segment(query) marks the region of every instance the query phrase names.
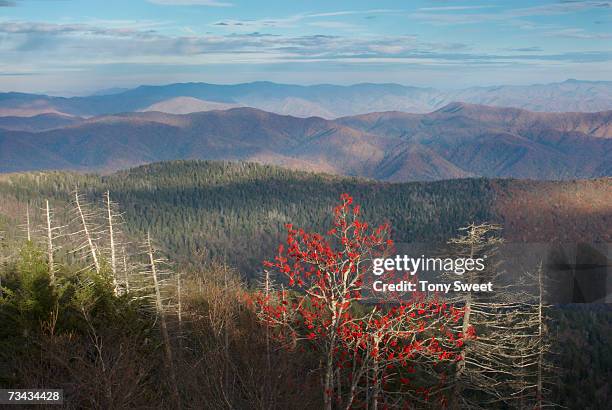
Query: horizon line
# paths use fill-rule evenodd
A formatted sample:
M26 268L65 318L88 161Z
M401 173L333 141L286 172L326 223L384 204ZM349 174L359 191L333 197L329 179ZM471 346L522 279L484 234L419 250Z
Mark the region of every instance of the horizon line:
M305 84L276 82L268 80L256 80L243 82L225 83L220 83L201 81L174 82L154 84L142 84L128 87L112 86L86 92L76 92L71 95L67 91L63 96L60 92L50 91L27 92L12 90L0 90L0 94L13 94L36 95L58 98L80 98L110 95L117 95L140 88L151 87L164 87L176 85L200 85L223 86L229 87L234 86L240 86L256 84L270 84L280 86L286 86L306 88L313 87L338 87L347 88L351 87L372 85L377 86L397 86L406 88L427 89L434 89L443 91L498 87L525 87L560 84L567 83L612 83L612 79L608 80L587 80L572 78L568 78L562 81L542 82L519 84L509 84L505 83L486 85L476 85L452 88L450 87L422 86L398 83L396 82L360 82L348 84L328 83L315 83ZM121 90L116 92L103 93L114 89Z

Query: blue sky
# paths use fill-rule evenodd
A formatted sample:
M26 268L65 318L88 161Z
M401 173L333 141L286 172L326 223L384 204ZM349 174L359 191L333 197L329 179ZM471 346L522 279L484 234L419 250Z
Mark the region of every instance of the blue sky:
M71 95L105 88L192 81L232 83L260 80L305 84L323 83L394 82L408 85L454 88L482 85L547 83L572 78L588 80L612 80L612 1L545 0L541 1L440 0L396 1L135 0L75 1L67 0L0 0L0 91L50 92Z

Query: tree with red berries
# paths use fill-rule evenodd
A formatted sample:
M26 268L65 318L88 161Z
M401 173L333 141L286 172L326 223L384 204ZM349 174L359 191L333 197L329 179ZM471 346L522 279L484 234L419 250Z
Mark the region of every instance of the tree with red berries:
M343 194L339 205L334 208L332 228L324 235L306 232L287 224L287 244L280 245L275 259L265 262L265 289L259 296L260 317L265 324L277 330L276 337L285 340L290 347L302 342L320 354L324 409L362 407L377 409L379 405L394 406L416 400L446 402L444 385L445 373L457 357L455 353L463 341L453 332L454 325L462 317L462 310L424 297L397 295L392 298L379 299L372 297L366 284L372 272L373 260L390 254L394 248L388 223L374 228L360 220L360 208L349 195ZM268 285L274 272L287 283L289 290L273 291ZM391 277L395 272L386 272Z

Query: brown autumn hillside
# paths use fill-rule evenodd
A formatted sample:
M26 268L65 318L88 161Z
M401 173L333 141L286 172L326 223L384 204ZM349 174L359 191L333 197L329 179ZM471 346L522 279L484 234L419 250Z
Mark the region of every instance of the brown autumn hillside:
M593 180L579 180L558 182L536 181L522 181L516 180L491 182L496 193L494 212L500 216L504 229L504 237L511 241L520 242L597 242L608 243L612 242L612 177Z
M555 179L592 178L612 175L612 129L610 123L612 112L555 114L454 103L428 114L376 113L344 118L332 121L316 117L302 118L275 114L250 108L242 108L177 115L156 112L130 113L92 118L59 128L38 132L0 130L0 172L48 169L64 169L110 171L151 162L180 159L241 160L280 165L291 168L365 177L389 181L434 180L474 176L540 179Z

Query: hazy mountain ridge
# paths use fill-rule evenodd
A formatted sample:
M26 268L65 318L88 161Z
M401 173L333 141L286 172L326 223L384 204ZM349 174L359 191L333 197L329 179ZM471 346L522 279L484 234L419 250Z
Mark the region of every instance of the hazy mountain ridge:
M178 159L248 160L307 170L359 176L391 181L428 180L474 176L549 179L591 178L612 175L612 112L555 114L549 113L534 113L522 110L453 103L429 114L409 114L397 112L377 113L342 118L332 121L317 117L302 118L275 114L251 108L237 108L180 115L155 112L129 113L91 118L60 128L40 132L0 131L0 172L46 169L67 169L109 171L150 162Z
M10 116L0 117L0 129L3 129L13 131L28 131L33 132L44 131L80 123L84 119L78 117L52 113L46 113L29 117L15 116Z
M194 112L210 111L215 110L222 110L239 107L239 104L223 103L207 101L191 97L175 97L170 99L161 101L151 105L143 109L139 110L144 112L153 111L162 112L172 114L186 114Z
M459 90L443 90L405 86L397 84L375 84L365 83L348 86L330 85L316 85L306 86L261 82L227 85L200 83L181 83L158 86L142 86L117 93L66 98L24 93L0 93L0 116L16 115L27 116L45 113L61 113L79 116L92 116L146 110L158 103L157 109L177 113L175 98L181 98L180 113L202 111L207 105L216 104L253 107L276 113L303 117L320 116L329 119L378 111L399 111L419 113L427 113L442 107L454 101L495 106L521 108L533 111L556 112L594 112L612 109L612 82L596 82L569 80L561 83L541 84L522 86L473 87Z
M354 128L381 133L388 136L399 136L408 130L416 131L430 127L433 121L453 121L458 125L474 127L478 126L494 128L503 132L517 132L540 129L553 130L560 132L576 132L591 137L612 138L612 110L592 113L569 112L559 113L550 113L534 112L510 107L497 107L457 102L453 102L426 115L413 114L395 111L389 112L376 112L360 115L340 118L336 121Z

